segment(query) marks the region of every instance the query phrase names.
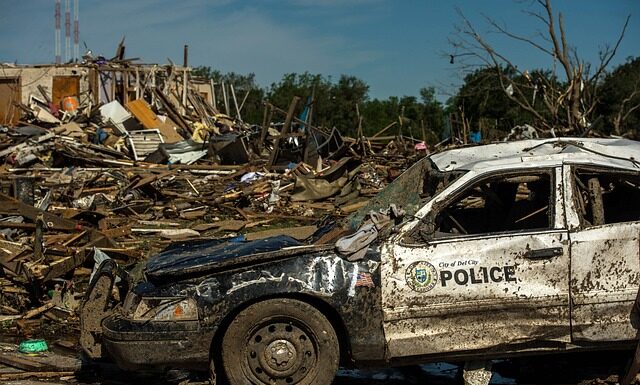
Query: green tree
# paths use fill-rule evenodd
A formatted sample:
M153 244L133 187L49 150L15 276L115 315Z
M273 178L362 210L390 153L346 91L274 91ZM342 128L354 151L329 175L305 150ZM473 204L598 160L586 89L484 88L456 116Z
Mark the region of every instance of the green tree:
M282 79L277 83L273 83L266 93L266 99L272 104L282 109L286 110L294 96L301 97L301 103L297 111L302 110L312 96L314 100L312 106L312 125L317 126L325 126L327 122L325 120L329 106L331 84L330 78L326 78L319 74L311 74L307 72L301 74L290 73L284 75Z
M355 136L357 132L358 120L356 105L360 106L368 100L368 94L369 86L363 81L353 76L342 75L337 84L333 85L330 93L331 97L330 102L330 115L326 116L328 126L338 128L344 135Z
M482 128L496 129L504 133L509 132L513 126L525 124L536 126L547 124L553 125L557 123L558 111L553 109L559 108L548 96L549 87L556 89L564 87L549 71L537 70L521 73L510 67L500 69L500 75L496 74L495 69L485 67L468 74L457 94L451 101L450 112L464 114L465 118L469 123L472 130L480 129L482 122L492 122L491 126ZM503 90L504 84L518 84L519 96L537 111L535 114L524 108L510 97L509 93L516 92L514 88Z
M475 71L465 76L464 82L453 101L453 110L460 115L464 114L464 118L468 121L472 130L478 129L480 125L480 120L486 119L496 121L495 128L505 131L517 123L513 119L516 114L512 111L516 106L505 94L499 79L492 68L483 68Z
M223 82L227 88L225 92L230 93L229 85L233 85L239 107L242 106L241 115L243 121L253 123L261 122L262 118L264 91L257 83L255 79L255 74L251 73L246 75L239 74L234 72L225 73L207 66L200 66L192 69L191 73L192 77L213 80L215 84L218 109L223 112L225 111L221 87ZM230 115L235 117L236 111L231 96L228 95L229 104L228 109Z
M428 139L435 140L437 141L441 136L444 130L445 124L445 114L443 105L435 97L435 87L424 87L419 90L423 107L421 124L424 124L427 133L431 131L434 135L430 136L428 134Z
M195 78L201 78L209 80L219 81L223 77L222 73L218 70L213 69L208 66L198 66L191 69L191 76Z
M336 83L330 77L306 72L301 74L291 73L285 74L280 81L273 83L266 89L259 87L255 80L255 74L242 75L233 72L225 73L207 66L202 66L192 69L192 76L214 81L217 85L218 108L222 110L220 83L233 84L240 103L249 89L250 93L244 105L242 115L243 121L258 124L262 122L265 100L285 111L295 95L302 99L295 114L299 114L313 95L312 114L312 125L327 128L337 127L343 135L356 136L358 124L357 105L363 120L364 135L371 135L395 121L399 125L388 131L389 136L401 133L422 139L424 126L430 142L436 141L444 128L444 108L435 98L435 88L424 88L420 90L420 97L410 96L397 97L391 96L384 100L376 99L370 100L368 95L369 87L364 81L354 76L342 75ZM272 121L277 121L285 117L275 115ZM234 108L229 111L234 116Z
M386 135L394 135L400 133L419 139L423 139L423 135L432 144L438 141L444 129L445 123L444 119L445 115L443 106L435 97L435 90L432 86L420 89L420 99L414 96L405 96L401 97L391 96L385 100L375 99L366 102L361 110L364 118L365 134L372 135L390 124L395 123L399 125L387 131Z
M524 11L540 24L542 32L527 34L518 34L504 25L488 17L484 18L491 31L484 35L459 11L462 22L451 42L455 53L450 55L452 63L459 56L458 65L467 69L481 67L493 69L501 89L509 100L535 117L540 128L551 134L580 134L594 121L594 112L598 97L599 84L604 77L606 69L614 56L625 34L629 21L629 16L624 22L617 40L613 46L606 46L601 50L599 63L592 66L579 56L577 49L568 42L562 13L555 13L550 0L538 0L530 2L533 7ZM560 71L565 82L553 84L540 84L544 87L543 102L538 105L533 104L528 91L531 87L526 70L521 70L510 60L510 55L490 40L496 36L506 38L536 52L549 60L549 67ZM556 72L549 78L556 79ZM512 70L516 72L518 76L513 75ZM518 79L525 80L518 83ZM504 71L505 67L511 70Z
M620 135L629 134L632 130L637 130L640 123L640 57L628 58L626 63L617 67L616 69L606 76L600 88L600 99L597 110L604 117L608 127L612 129L615 134Z
M343 75L335 85L330 79L318 74L311 74L306 72L302 74L285 74L280 81L272 84L266 95L269 102L282 109L286 109L294 96L300 96L304 104L313 94L313 125L330 128L336 127L345 135L353 135L357 127L357 121L356 104L367 101L368 87L364 81L352 76Z

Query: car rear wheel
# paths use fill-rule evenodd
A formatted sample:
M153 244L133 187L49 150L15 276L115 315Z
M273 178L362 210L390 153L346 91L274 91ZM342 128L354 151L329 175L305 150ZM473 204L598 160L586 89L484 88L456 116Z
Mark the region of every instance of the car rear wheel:
M302 385L330 385L335 375L339 361L339 348L337 336L331 324L319 310L307 303L291 299L270 299L251 305L239 313L229 326L223 338L222 347L222 361L225 373L231 385L244 385L248 384L263 385L297 384Z

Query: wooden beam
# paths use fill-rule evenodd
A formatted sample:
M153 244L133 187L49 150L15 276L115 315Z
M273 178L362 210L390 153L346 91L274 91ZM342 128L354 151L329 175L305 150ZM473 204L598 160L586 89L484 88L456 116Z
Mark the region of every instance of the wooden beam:
M261 129L261 133L257 147L259 151L263 148L266 137L268 133L268 130L271 124L273 112L273 107L270 103L266 103L265 108L262 127Z
M301 98L298 96L294 96L289 106L289 107L286 118L285 117L285 122L281 132L282 135L285 135L289 133L294 116L295 111Z

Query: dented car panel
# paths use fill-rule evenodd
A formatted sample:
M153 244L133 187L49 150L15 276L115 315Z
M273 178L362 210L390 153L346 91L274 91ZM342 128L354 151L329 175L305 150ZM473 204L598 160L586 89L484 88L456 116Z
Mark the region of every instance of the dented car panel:
M356 228L369 211L399 202L408 209L406 219L369 246L364 258L353 263L337 253L332 245L304 245L286 236L251 242L232 240L182 244L167 250L148 262L141 282L132 283L124 302L104 299L113 284L113 262L105 264L101 282L92 286L83 306L83 348L93 357L109 356L124 368L151 366L206 368L220 348L221 340L234 318L258 302L275 298L297 299L312 305L328 319L338 335L343 364L421 362L441 359L503 357L510 354L629 344L636 339L640 321L635 311L640 284L640 203L640 144L626 140L565 138L504 143L445 151L419 161L362 210L347 220L344 228ZM98 287L106 293L90 292Z
M639 241L640 221L616 223L589 223L581 217L588 215L584 206L590 204L582 202L575 173L576 169L585 168L583 165L566 165L564 169L567 191L566 205L572 214L567 217L569 222L572 254L571 277L572 319L573 337L575 341L600 342L636 339L638 325L632 313L640 285L640 245ZM610 173L637 174L637 171L607 168L596 168L597 172L601 174ZM593 199L597 199L592 194L588 194Z
M323 305L330 309L335 309L336 321L342 323L349 332L345 346L350 349L355 359L367 361L383 359L384 345L380 315L379 251L371 250L364 261L350 262L329 251L310 252L296 246L283 249L285 257L276 260L266 252L262 254L272 258L259 259L260 254L253 255L254 259L264 261L242 268L227 265L219 271L212 271L210 263L197 254L194 258L198 259L192 267L182 253L176 260L180 268L174 272L163 263L162 276L156 268L161 264L156 260L150 260L154 277L137 286L130 295L138 298L130 301L129 307L105 320L103 324L103 342L111 357L122 367L133 369L144 366L169 366L207 368L210 356L210 347L218 327L241 307L261 299L276 296L297 296ZM134 314L142 298L187 298L195 300L199 310L198 321L165 322L153 319L147 320L135 320ZM167 282L166 276L178 277L178 270L182 271L184 280ZM202 272L202 276L194 275L195 266L207 266ZM216 261L225 260L219 256L215 256ZM167 260L167 253L160 258Z
M565 231L549 231L516 236L510 235L482 237L463 240L435 242L427 246L410 247L398 245L392 247L395 264L383 264L383 304L386 335L391 355L436 354L451 351L482 349L493 347L507 348L512 344L530 341L570 341L568 277L569 264L568 237ZM558 257L551 259L529 259L531 250L558 249ZM421 279L421 268L431 277ZM431 280L427 286L421 285L420 280Z
M516 344L532 341L541 342L570 342L569 297L568 277L570 260L568 235L561 210L554 210L552 224L549 229L514 233L447 236L441 239L435 238L426 243L410 244L398 240L422 224L418 221L410 224L387 247L383 256L382 274L383 282L383 306L386 338L391 356L423 355L491 348L495 350L508 349ZM443 193L447 197L454 196L477 179L473 174ZM447 198L436 197L425 212L429 215L447 204ZM560 168L548 171L556 176L553 191L561 191ZM562 207L562 194L553 194L554 207Z
M638 235L640 231L640 223L622 225L616 224L603 226L596 229L585 229L571 234L571 243L573 259L571 274L571 285L573 337L575 341L610 341L635 339L637 334L637 325L632 325L632 311L640 283L640 256L638 252Z

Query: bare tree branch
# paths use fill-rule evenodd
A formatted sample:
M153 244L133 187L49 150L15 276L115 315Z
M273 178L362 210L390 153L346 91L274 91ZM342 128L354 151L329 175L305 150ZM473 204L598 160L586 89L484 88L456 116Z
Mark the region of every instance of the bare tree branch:
M617 41L613 49L607 49L605 52L600 64L598 68L594 74L589 80L589 82L596 81L604 72L606 68L615 55L625 35L630 19L631 15L628 15L626 19Z
M626 120L632 113L640 107L640 101L639 101L625 112L625 105L634 99L636 95L640 95L640 77L635 82L633 91L622 101L619 109L613 120L614 129L617 134L621 134L621 130L622 122Z
M532 46L545 53L553 56L553 52L532 40L532 39L517 35L506 30L506 28L502 27L496 22L492 19L485 16L485 18L491 26L492 25L498 31L503 34L516 40L524 42Z
M549 36L552 43L554 47L554 51L557 58L563 66L568 79L570 79L572 73L569 61L566 55L566 51L560 50L560 45L557 38L554 23L554 19L551 7L549 0L545 0L547 1L543 5L547 13L548 21L549 21L548 26ZM541 1L539 0L539 4Z
M535 18L536 18L548 27L549 25L549 21L541 15L539 13L531 11L524 11L524 13Z
M540 8L540 11L527 10L523 12L541 23L546 31L536 30L534 35L529 36L511 31L505 24L483 15L492 32L500 34L530 47L549 56L552 62L551 78L546 78L541 74L535 75L538 79L532 80L527 71L522 72L509 57L509 55L499 51L479 33L460 9L455 8L463 23L457 29L457 40L451 40L451 45L457 50L451 57L452 65L455 57L461 56L460 67L468 69L472 68L470 63L480 64L492 69L501 88L507 98L536 119L537 123L553 132L581 132L586 127L598 104L598 84L616 53L625 34L630 18L627 17L620 34L613 48L607 47L603 49L598 66L593 74L591 66L579 57L577 49L570 46L562 12L554 14L551 0L534 0L529 2ZM564 73L561 77L566 79L566 83L557 81L557 72L558 62ZM625 115L629 108L623 106L620 119ZM640 108L633 105L633 110Z

